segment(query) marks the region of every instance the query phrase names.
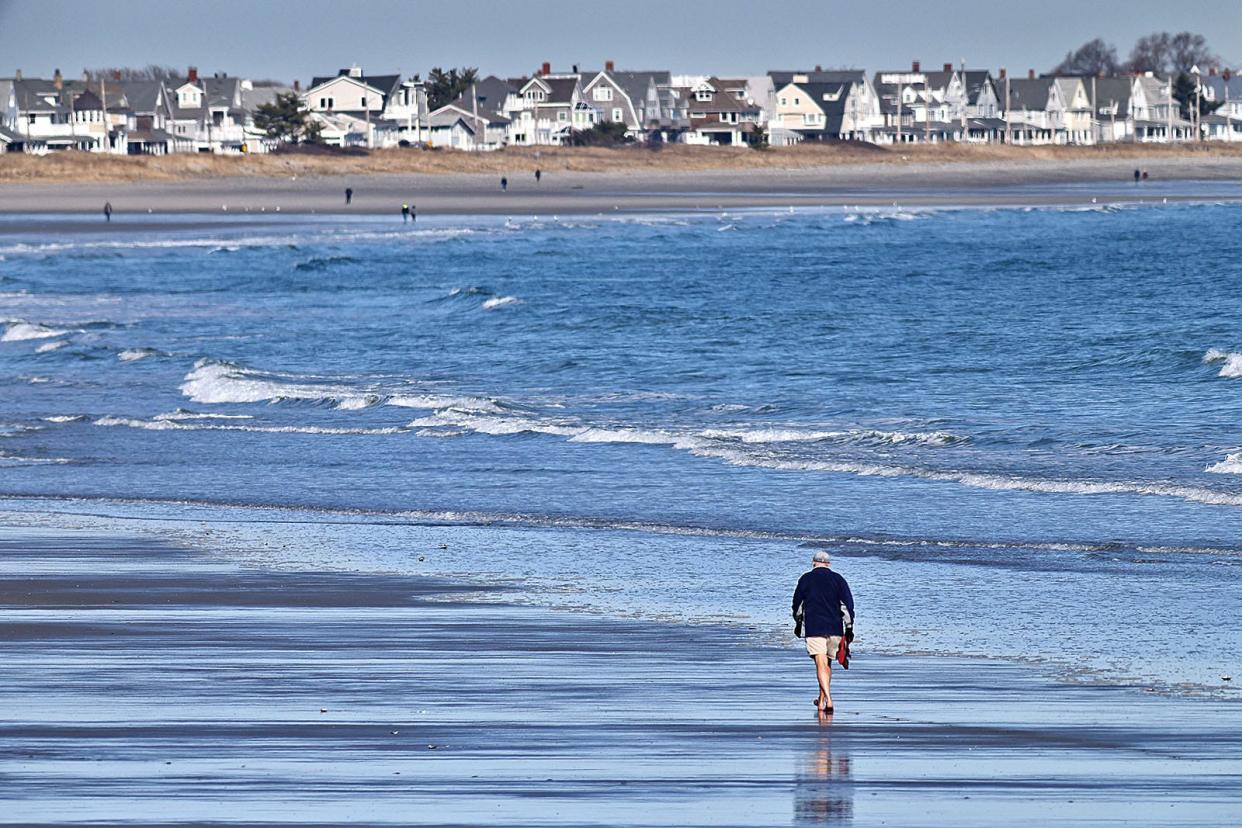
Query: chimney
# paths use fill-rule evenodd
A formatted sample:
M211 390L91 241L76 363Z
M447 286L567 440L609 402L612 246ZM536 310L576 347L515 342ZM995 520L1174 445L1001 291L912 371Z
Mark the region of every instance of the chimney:
M84 83L89 83L90 79L90 74L88 70L84 68L82 72L81 78Z
M58 67L54 72L53 79L53 84L56 89L59 90L63 89L63 77Z
M192 84L197 83L199 79L197 67L189 66L187 72L187 81Z
M1035 80L1036 76L1035 70L1033 68L1028 70L1028 79Z
M19 68L15 70L14 76L14 80L18 80L18 81L22 80L22 70Z
M572 73L574 74L578 74L579 70L579 68L578 64L573 64L572 67Z
M605 63L605 72L611 73L615 71L615 64L613 60L607 60Z
M943 72L948 73L953 71L952 64L947 62L943 64Z
M296 93L300 93L301 89L300 84L300 80L296 79L293 82L293 91Z
M815 72L820 74L823 70L821 65L817 64L815 67Z
M1002 67L999 70L998 75L999 79L1004 80L1007 76L1007 72L1006 68Z
M921 72L921 68L920 61L914 60L912 63L912 70L911 68L912 73L917 73Z
M114 69L112 74L114 81L120 82L122 79L122 73L120 69Z
M551 64L548 62L544 62L542 65L541 70L539 74L545 76L551 74Z

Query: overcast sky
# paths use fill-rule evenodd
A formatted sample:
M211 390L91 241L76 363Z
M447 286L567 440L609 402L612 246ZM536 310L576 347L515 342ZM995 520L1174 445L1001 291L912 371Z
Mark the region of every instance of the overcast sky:
M432 66L478 65L484 73L522 74L549 60L557 70L576 64L597 68L610 58L621 68L665 68L684 73L760 73L768 69L858 66L872 70L904 67L914 58L929 66L965 60L971 67L1048 70L1070 49L1098 35L1115 44L1123 58L1137 37L1156 30L1190 30L1208 35L1210 45L1234 65L1242 64L1242 0L1199 0L1174 4L1168 0L893 0L566 0L212 0L200 4L167 0L0 0L0 77L20 68L29 76L50 76L55 67L72 76L88 68L156 63L252 77L302 81L358 62L371 74L425 72Z

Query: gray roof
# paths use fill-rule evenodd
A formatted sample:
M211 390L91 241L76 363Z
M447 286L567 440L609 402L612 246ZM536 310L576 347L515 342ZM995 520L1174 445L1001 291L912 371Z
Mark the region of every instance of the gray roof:
M653 85L658 88L671 85L671 72L663 70L654 71L617 71L606 73L625 93L636 107L641 106L646 99L649 88Z
M1117 106L1117 112L1116 117L1124 119L1129 116L1131 93L1131 79L1107 77L1086 81L1087 92L1090 97L1094 88L1095 102L1095 108L1097 113L1103 108L1111 109L1114 102Z
M962 74L968 102L977 103L979 98L986 90L990 86L999 101L1000 95L995 93L995 85L990 72L986 70L965 70Z
M0 125L0 142L6 143L23 142L20 136L4 127Z
M549 97L547 103L554 104L571 104L574 90L578 88L580 81L580 75L572 75L573 76L551 77L545 76L540 79L550 87Z
M352 79L359 81L379 90L387 97L397 90L401 82L401 75L388 75L370 76L365 74ZM313 88L340 77L351 77L348 69L341 69L336 76L319 76L313 78L309 88Z
M119 82L123 96L122 106L138 114L152 113L156 110L163 85L162 81L129 80ZM109 100L111 105L113 94L109 91Z
M1009 79L1009 102L1001 100L1001 106L1006 109L1034 111L1044 111L1047 107L1053 84L1052 79ZM1002 98L1004 97L1002 88Z
M261 105L273 103L279 94L293 92L290 88L282 86L257 86L253 89L241 89L242 109L253 113Z
M474 103L473 95L477 95L479 112L488 114L494 123L496 116L503 117L503 109L506 97L516 90L509 82L494 75L490 75L478 81L474 86L474 94L469 88L453 103L472 112Z
M792 83L795 75L806 75L808 83L827 83L831 84L852 83L864 83L866 79L866 71L859 69L847 69L845 70L815 71L776 70L767 72L773 81L774 85L778 88Z

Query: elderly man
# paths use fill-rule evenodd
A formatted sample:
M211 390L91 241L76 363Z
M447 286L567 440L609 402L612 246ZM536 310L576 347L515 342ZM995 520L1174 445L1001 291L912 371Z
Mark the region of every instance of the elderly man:
M820 691L815 703L818 710L828 713L833 711L830 687L832 670L831 663L840 648L848 624L852 628L854 613L854 603L849 586L841 575L831 570L829 553L821 549L813 554L812 569L801 576L793 596L792 609L795 622L795 635L801 634L804 626L807 653L815 662Z

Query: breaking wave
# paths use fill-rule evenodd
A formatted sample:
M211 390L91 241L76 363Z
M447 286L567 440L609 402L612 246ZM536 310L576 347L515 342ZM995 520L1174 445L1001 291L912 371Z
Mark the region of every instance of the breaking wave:
M444 395L432 393L411 393L400 389L362 388L345 384L338 379L260 371L243 367L234 363L202 359L186 375L180 389L185 396L200 404L233 404L293 401L331 404L342 410L356 410L382 404L405 408L432 409L451 407L467 408L476 411L498 411L498 405L490 399L460 395Z
M1221 363L1221 367L1217 376L1224 378L1235 378L1242 377L1242 353L1225 351L1214 348L1206 352L1202 361L1210 364Z
M485 310L490 310L519 304L523 301L513 296L502 296L490 298L484 301L481 306Z
M18 321L10 324L6 329L3 335L0 335L0 341L12 342L33 340L58 337L67 334L68 330L52 328L41 324Z
M158 431L229 431L282 434L315 434L345 436L350 435L387 435L404 433L410 430L404 427L360 428L327 427L306 425L276 426L224 423L203 420L199 416L173 419L161 415L149 420L108 416L95 420L93 425L109 427L122 427Z

